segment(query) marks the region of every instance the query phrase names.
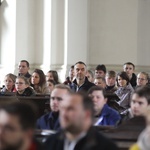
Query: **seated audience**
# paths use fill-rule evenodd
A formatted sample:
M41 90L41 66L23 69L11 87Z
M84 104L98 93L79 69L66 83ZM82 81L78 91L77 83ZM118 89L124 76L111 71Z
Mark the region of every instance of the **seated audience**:
M87 70L87 74L86 75L88 79L88 81L93 83L94 81L94 74L92 70Z
M119 98L120 99L117 103L122 107L125 109L128 109L130 105L131 92L132 93L134 91L129 81L129 78L126 72L119 72L117 75L117 82L118 88L115 92L115 93Z
M50 80L54 80L56 84L60 84L58 75L57 71L53 70L51 70L47 72L46 77L46 81Z
M45 81L47 82L47 86L49 90L50 94L54 88L56 84L54 80L48 79L50 80Z
M19 71L18 76L25 76L26 78L30 78L31 76L29 73L29 68L30 70L29 66L29 62L26 60L21 60L18 65L18 69Z
M103 88L104 90L106 87L106 83L105 78L101 77L96 77L94 81L94 84L98 86Z
M42 148L40 144L33 138L34 134L34 130L36 118L35 116L36 116L31 106L24 103L17 102L17 103L8 104L3 106L1 104L0 109L0 150L42 150Z
M139 74L138 72L137 79L137 87L142 86L144 86L148 84L149 79L149 75L145 72L140 72Z
M13 74L10 73L6 75L4 79L4 81L5 87L0 91L3 92L16 92L15 86L16 76Z
M140 87L135 90L132 95L131 100L131 105L130 103L131 107L129 109L121 113L122 117L123 117L123 121L130 119L136 116L144 116L145 112L146 111L148 106L150 106L150 87L148 86L142 86L144 87Z
M116 83L116 72L112 70L107 72L105 77L106 83L105 91L108 93L113 93L117 90Z
M89 96L91 97L94 104L95 116L94 125L98 126L99 125L111 125L113 126L118 124L121 118L118 112L112 108L107 105L107 98L105 96L105 92L103 88L96 86L94 87L92 87L88 92Z
M45 76L42 70L38 69L35 69L33 72L32 76L31 77L31 85L34 89L36 93L41 94L48 94L49 92L48 88L46 84L46 81Z
M73 82L70 86L71 89L76 92L78 91L82 91L87 92L91 87L95 85L94 83L89 82L87 77L86 76L87 68L85 63L80 61L78 62L74 65L74 70L75 78Z
M61 103L60 112L60 122L62 130L62 131L50 136L48 139L45 144L46 146L44 150L94 150L118 150L118 149L114 143L110 140L105 137L99 132L96 131L92 126L94 110L93 108L93 104L92 100L88 97L82 94L77 93L69 96L65 98L65 100Z
M69 85L69 87L72 82L73 82L74 78L74 65L72 65L69 70L69 75L66 79L66 81L64 81L65 86L66 85Z
M145 114L146 119L146 123L147 123L146 127L139 136L138 139L137 143L133 145L130 149L131 150L150 150L150 106L148 106L148 107Z
M100 77L106 78L105 77L106 73L106 69L105 65L101 64L99 65L95 68L95 78Z
M16 79L15 86L17 91L16 94L18 96L34 96L36 94L34 90L29 86L29 82L27 78L23 76L18 76Z
M135 68L135 65L133 63L129 62L128 62L124 64L123 67L123 71L125 71L129 77L129 81L133 88L137 87L136 86L136 82L137 78L134 72Z
M54 130L58 130L60 129L59 116L59 110L60 104L66 97L70 92L71 94L71 91L69 87L65 85L61 84L57 84L51 94L50 100L50 104L51 112L48 113L44 115L37 120L37 125L36 125L38 129L43 129Z

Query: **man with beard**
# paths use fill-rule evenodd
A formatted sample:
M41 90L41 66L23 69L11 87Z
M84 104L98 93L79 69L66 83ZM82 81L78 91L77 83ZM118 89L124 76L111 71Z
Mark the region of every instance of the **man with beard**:
M95 86L95 84L88 81L88 78L86 77L87 71L86 64L84 62L81 61L77 62L74 66L74 71L75 79L71 85L70 86L72 90L76 92L78 91L82 91L86 92L93 86Z
M42 150L42 149L38 143L34 140L33 141L34 130L36 118L35 119L35 114L32 107L30 105L18 102L15 102L15 103L4 105L0 107L0 150Z
M63 84L59 84L57 85L56 85L51 94L50 101L50 106L51 112L48 113L40 117L37 121L37 125L36 125L38 129L42 129L45 130L43 129L52 130L58 130L60 129L59 118L59 106L61 102L65 99L66 95L68 95L71 91L69 87Z
M105 150L118 150L118 148L108 139L103 136L97 131L92 127L93 119L94 112L93 103L90 97L87 97L87 96L80 93L76 93L69 96L65 98L65 100L61 103L60 108L60 122L62 129L62 131L50 136L47 140L45 144L45 149L43 150L100 150L98 149Z

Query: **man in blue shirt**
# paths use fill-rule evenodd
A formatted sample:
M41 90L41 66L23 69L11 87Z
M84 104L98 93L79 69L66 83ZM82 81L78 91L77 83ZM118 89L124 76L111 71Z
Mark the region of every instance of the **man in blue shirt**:
M104 89L100 87L96 86L92 87L88 92L89 95L92 99L94 104L95 116L94 122L93 124L97 126L102 125L106 126L109 125L114 126L118 124L121 118L121 117L117 111L107 105L107 98L106 98Z
M61 101L65 99L67 95L69 95L71 92L70 88L67 86L62 84L58 84L58 86L57 84L51 94L50 103L51 112L44 115L40 117L37 121L37 128L40 129L54 130L58 130L60 129L59 116L59 108Z

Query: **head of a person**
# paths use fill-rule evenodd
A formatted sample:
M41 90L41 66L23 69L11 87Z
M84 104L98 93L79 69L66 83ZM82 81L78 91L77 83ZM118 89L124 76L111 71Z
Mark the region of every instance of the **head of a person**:
M46 77L46 81L49 80L54 80L56 83L57 85L59 83L59 79L57 71L53 70L51 70L47 72Z
M21 93L29 86L29 82L27 78L23 76L18 76L16 79L15 86L16 90L20 93Z
M77 135L82 132L87 132L87 131L90 127L92 124L94 114L94 110L93 103L91 99L91 98L86 95L82 93L74 93L65 99L62 103L60 109L60 122L62 129L63 129L67 132L69 132L72 134L77 134Z
M106 86L106 83L105 78L101 77L96 77L94 81L94 84L98 86L103 88L104 90Z
M148 84L149 77L148 73L144 72L140 72L139 74L138 72L137 79L137 85L139 86L143 86Z
M132 77L132 73L133 74L135 69L135 65L134 64L130 62L126 62L123 66L123 71L124 71L128 74L129 78Z
M13 90L15 86L16 76L13 74L10 73L6 75L4 79L5 88L9 91L12 91Z
M131 110L134 116L143 116L145 113L148 106L150 106L150 87L148 86L142 86L136 89L135 90L132 95L131 102Z
M60 111L59 110L60 105L63 100L69 95L72 93L71 88L70 90L69 86L62 84L57 84L54 88L51 93L50 100L50 105L51 111L56 112Z
M84 62L80 61L78 62L74 65L74 70L75 78L78 80L84 80L87 72L86 64Z
M57 83L53 80L50 79L46 81L47 83L47 87L48 87L50 92L53 90L56 84Z
M103 64L98 64L100 65L96 66L95 71L95 78L98 77L105 77L106 71L106 66Z
M100 115L101 112L104 106L107 102L106 94L104 89L102 87L96 86L94 86L90 88L88 92L89 98L90 96L94 104L95 115Z
M126 72L122 71L121 73L120 71L117 75L117 80L116 78L117 82L117 85L120 87L124 87L128 85L129 83L129 77Z
M29 62L26 60L21 60L18 65L19 73L23 75L27 74L29 70Z
M3 150L19 150L26 146L27 149L29 149L29 146L31 143L34 132L35 123L36 119L35 114L32 107L30 105L18 102L15 102L15 103L4 105L0 107L0 149Z
M116 72L112 70L111 70L107 72L105 78L107 87L108 86L114 86L116 83Z
M69 70L69 77L72 81L74 78L74 65L72 65Z
M87 70L87 74L86 75L88 79L88 81L93 83L94 81L94 74L92 70Z
M35 69L32 74L31 79L31 84L34 85L42 86L42 85L46 84L46 82L45 75L43 71L39 69Z

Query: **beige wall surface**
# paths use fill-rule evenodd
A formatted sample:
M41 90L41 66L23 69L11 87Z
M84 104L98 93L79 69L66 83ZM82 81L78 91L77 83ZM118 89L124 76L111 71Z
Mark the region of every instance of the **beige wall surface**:
M113 69L117 71L121 70L123 62L132 61L136 66L136 72L143 71L150 72L150 1L148 0L72 0L8 0L4 0L0 8L0 73L1 71L0 80L6 73L13 72L17 73L17 65L20 59L27 59L31 65L31 73L34 68L39 68L43 69L45 73L50 69L57 69L63 81L70 65L71 65L80 60L84 61L88 66L90 68L94 68L97 64L102 63L107 66L108 70Z

